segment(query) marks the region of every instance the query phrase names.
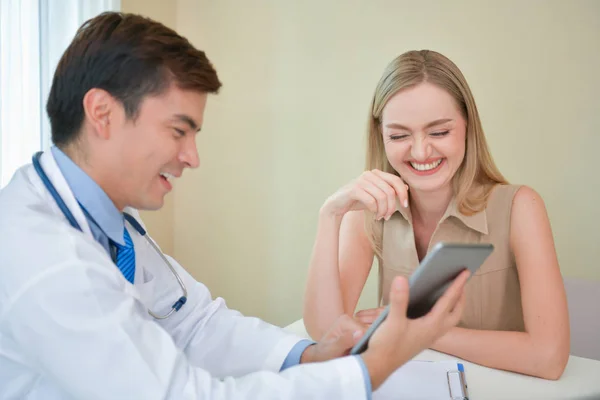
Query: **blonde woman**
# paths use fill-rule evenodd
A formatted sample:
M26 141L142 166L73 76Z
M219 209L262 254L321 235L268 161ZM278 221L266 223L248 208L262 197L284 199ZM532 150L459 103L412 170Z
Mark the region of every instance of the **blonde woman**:
M378 83L373 99L368 130L367 171L329 197L320 210L316 241L311 260L304 307L304 322L312 337L319 338L340 314L352 315L368 326L383 308L354 312L375 256L379 267L379 306L386 306L391 282L396 275L409 276L433 245L440 241L492 243L496 249L467 285L467 302L460 325L439 339L431 348L486 366L551 379L559 379L568 361L570 335L565 294L548 217L541 197L530 187L509 185L495 166L487 146L475 102L465 78L454 63L439 53L424 50L407 52L391 62Z

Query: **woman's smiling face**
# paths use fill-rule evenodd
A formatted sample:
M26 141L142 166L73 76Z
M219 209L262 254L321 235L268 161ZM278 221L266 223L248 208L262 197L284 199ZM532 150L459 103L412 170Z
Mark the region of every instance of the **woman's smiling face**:
M456 172L462 164L465 155L466 141L466 123L453 97L444 90L428 82L424 82L416 86L400 91L389 100L382 111L381 128L386 155L390 164L412 190L425 191L436 191L450 184Z

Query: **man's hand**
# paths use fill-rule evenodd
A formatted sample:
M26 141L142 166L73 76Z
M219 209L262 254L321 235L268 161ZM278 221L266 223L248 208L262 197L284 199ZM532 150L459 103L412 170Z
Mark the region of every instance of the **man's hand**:
M323 336L319 342L306 348L301 357L300 362L302 363L326 361L332 359L348 355L351 349L358 341L365 331L365 327L349 316L344 314L337 319L330 330Z
M421 318L415 319L408 319L406 315L409 297L409 290L408 281L403 277L397 277L393 282L390 295L390 311L386 319L369 340L369 347L362 355L370 375L373 389L377 389L393 372L420 352L428 347L445 333L459 322L463 311L465 302L464 287L469 276L469 271L465 269L455 280L442 297L440 297L430 312Z

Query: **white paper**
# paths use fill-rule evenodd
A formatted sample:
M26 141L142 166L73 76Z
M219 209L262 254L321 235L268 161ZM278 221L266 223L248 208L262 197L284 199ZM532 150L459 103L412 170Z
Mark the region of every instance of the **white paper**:
M373 400L394 400L398 399L407 400L447 400L451 399L447 371L458 371L458 366L456 361L441 361L437 362L427 361L419 361L415 360L407 363L392 374L377 391L373 392ZM453 381L458 379L458 374L451 374ZM452 381L453 390L458 386ZM457 393L454 390L455 397Z

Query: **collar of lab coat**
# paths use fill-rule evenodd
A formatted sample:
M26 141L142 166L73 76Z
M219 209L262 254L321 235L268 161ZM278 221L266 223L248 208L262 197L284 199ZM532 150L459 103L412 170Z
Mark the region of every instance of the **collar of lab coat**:
M87 220L67 182L61 172L51 152L44 152L40 159L40 163L48 178L54 186L59 195L60 195L67 206L82 229L83 233L87 235L93 239L90 227ZM48 202L58 214L63 215L51 194L44 188L44 193L47 197ZM38 180L39 179L41 185L41 180L32 168L31 170Z

